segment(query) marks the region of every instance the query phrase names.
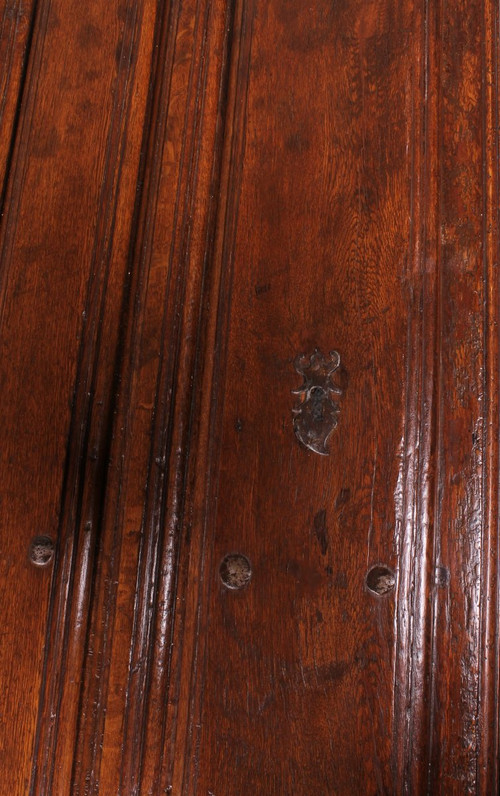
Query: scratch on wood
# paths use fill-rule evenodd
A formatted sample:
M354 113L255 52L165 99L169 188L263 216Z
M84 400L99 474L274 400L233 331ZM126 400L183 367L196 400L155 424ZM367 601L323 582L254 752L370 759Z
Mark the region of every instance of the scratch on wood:
M326 509L322 509L314 516L314 531L319 543L322 555L325 555L328 549L328 533L326 523Z

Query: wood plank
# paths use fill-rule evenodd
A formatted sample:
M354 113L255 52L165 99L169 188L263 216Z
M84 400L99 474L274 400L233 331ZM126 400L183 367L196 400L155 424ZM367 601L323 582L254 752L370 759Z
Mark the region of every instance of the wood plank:
M221 217L219 254L223 263L217 343L214 434L210 497L206 506L207 542L199 551L207 573L201 588L197 681L200 710L192 713L191 765L184 773L183 792L257 792L265 779L269 792L345 793L392 791L392 733L395 651L394 590L379 596L365 587L366 573L377 564L397 573L398 476L404 451L407 318L412 282L411 222L415 179L410 149L420 102L421 15L412 3L317 4L313 10L289 3L244 6L241 50L234 101L234 133L227 187L227 208ZM302 385L292 363L300 352L310 356L315 348L340 352L340 414L327 458L303 449L294 437L292 425L293 390ZM226 553L243 552L253 564L252 584L242 592L230 592L221 584L217 569Z
M0 439L3 478L1 533L3 555L1 596L3 637L0 653L0 677L5 686L2 735L3 755L2 787L9 793L27 793L34 763L31 787L35 792L66 792L65 766L72 764L72 754L57 763L63 787L54 776L53 744L72 745L72 717L77 717L81 662L72 688L77 700L67 702L59 670L66 650L70 659L80 659L86 642L86 583L96 543L103 475L107 460L119 318L126 281L127 257L134 205L144 111L149 86L143 70L151 59L152 37L147 24L140 40L143 4L54 2L39 3L8 186L1 242L1 381L4 395ZM37 571L28 560L29 541L37 534L46 534L59 542L52 581L50 568ZM40 698L40 717L36 744L34 739ZM64 726L59 733L59 711L63 710ZM91 522L94 533L79 533ZM100 378L95 374L98 359Z
M439 223L439 312L436 453L436 508L433 555L436 572L444 574L446 587L434 589L431 686L429 692L432 753L429 781L435 792L492 793L498 791L498 571L498 271L498 128L493 120L498 118L498 10L493 3L457 3L452 9L443 4L439 33L442 43L440 70Z

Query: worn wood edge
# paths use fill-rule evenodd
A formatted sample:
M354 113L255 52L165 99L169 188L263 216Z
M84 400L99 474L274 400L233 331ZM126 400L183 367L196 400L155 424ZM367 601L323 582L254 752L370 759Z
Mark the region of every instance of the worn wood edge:
M435 200L439 151L437 137L439 114L439 55L435 35L439 24L440 4L425 1L416 5L416 34L421 36L421 54L420 71L414 82L412 158L413 162L411 239L410 243L409 302L405 412L400 491L402 502L396 538L399 571L395 617L396 663L394 674L393 777L396 793L425 792L429 755L427 736L428 724L427 682L431 665L430 616L427 591L432 581L432 567L435 482L434 440L438 399L435 393L439 318L439 264L437 204Z
M395 740L395 784L403 792L432 792L440 778L439 760L436 754L435 718L438 710L436 684L439 673L437 621L441 596L437 587L436 574L441 564L439 529L441 524L440 485L444 473L440 472L440 452L443 448L443 411L442 316L444 304L440 265L439 177L428 184L426 205L437 214L421 224L436 247L425 264L433 263L435 267L435 285L421 305L423 310L430 304L435 312L433 333L429 325L421 340L434 339L434 370L423 361L422 371L430 381L425 404L430 412L427 421L421 412L421 427L428 440L428 447L423 447L424 457L417 466L423 479L413 507L428 506L427 540L422 539L422 516L416 511L417 531L411 548L416 563L414 576L403 585L402 594L411 594L410 585L418 584L414 599L409 599L399 620L406 648L400 663L407 671L396 674L396 682L405 682L406 694L395 729L401 728L401 741ZM482 428L480 466L481 556L481 591L479 643L479 684L477 705L474 718L477 771L475 781L475 793L494 793L498 788L498 691L499 687L498 622L499 593L498 587L498 400L498 130L496 126L498 117L498 9L488 0L482 3L482 70L483 250L483 278L486 294L481 334L483 345ZM425 128L432 137L441 129L441 104L440 49L443 45L441 7L431 5L424 27L434 47L428 59L426 83L428 100ZM445 143L426 142L428 169L436 174ZM402 557L400 571L407 574L411 559Z
M439 290L438 363L436 394L437 415L435 436L436 452L435 523L431 593L431 649L426 696L429 705L427 775L426 792L432 792L438 782L441 789L449 786L450 776L456 787L466 787L465 781L475 793L496 792L498 781L498 540L498 438L498 334L497 330L498 292L497 280L498 212L495 208L498 194L498 143L493 121L498 111L498 88L494 65L498 58L496 41L493 36L497 14L488 0L480 4L481 19L480 90L481 101L479 135L482 167L482 271L480 277L484 290L483 315L480 330L482 383L479 396L478 441L473 452L475 493L477 497L478 527L475 543L479 550L477 600L478 628L473 637L461 639L460 656L442 660L442 615L446 610L446 598L438 582L442 563L449 563L452 568L450 588L467 589L461 582L462 572L455 568L458 561L442 562L440 536L445 534L441 513L441 489L445 489L447 475L445 465L446 440L443 429L449 421L445 404L445 374L442 363L446 355L442 321L446 300L444 288ZM478 669L475 685L476 707L471 709L469 717L470 735L463 744L471 759L467 770L453 769L453 750L441 749L442 737L439 733L439 724L443 719L443 707L439 701L439 689L443 690L443 671L456 661L455 682L469 650ZM437 162L443 161L447 139L442 139ZM447 683L451 705L456 698L450 690L452 683ZM441 201L438 185L436 200ZM462 700L465 684L460 693Z
M483 154L483 258L486 293L483 322L484 345L483 358L483 439L482 443L483 489L481 602L479 694L478 699L478 742L477 793L497 793L499 786L499 680L500 675L499 644L500 627L499 562L500 549L499 528L499 497L498 488L500 450L498 437L499 399L499 303L498 270L500 241L499 198L499 161L500 155L499 126L499 45L500 25L498 4L490 0L484 0L482 25L483 49L482 54Z

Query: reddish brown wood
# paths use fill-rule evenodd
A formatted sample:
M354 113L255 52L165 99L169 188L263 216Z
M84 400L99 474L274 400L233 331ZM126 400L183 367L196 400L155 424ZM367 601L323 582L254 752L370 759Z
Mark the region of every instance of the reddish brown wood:
M266 7L244 6L241 67L235 87L235 131L226 226L221 231L222 281L217 393L225 397L216 418L212 490L207 508L209 579L199 599L208 632L204 660L195 687L204 690L200 712L192 715L201 762L184 773L190 791L256 792L264 775L270 792L383 792L391 789L392 704L394 689L394 601L369 594L363 585L367 570L378 562L396 568L394 492L398 476L404 404L405 336L411 205L411 161L405 151L413 131L406 101L419 77L419 19L411 7L389 2L370 6L319 4L311 14L281 3ZM291 365L296 354L319 345L322 350L338 349L342 358L340 414L327 459L302 450L291 432L291 390L300 385ZM253 561L254 579L245 594L226 593L217 582L217 565L227 550L240 549ZM323 515L326 543L318 544L316 519Z
M499 11L493 0L319 0L309 7L294 0L186 0L182 2L38 0L25 4L4 1L0 8L2 202L0 253L2 423L0 449L3 476L0 505L2 643L0 647L2 788L8 794L211 794L496 793L499 785L498 394ZM308 405L308 361L316 348L335 364ZM55 539L57 552L48 566L37 568L29 560L30 542L40 533ZM328 441L307 449L307 422ZM329 413L331 428L322 427L320 412Z
M86 616L96 536L83 531L98 520L111 431L114 369L136 183L145 102L152 40L141 48L137 30L149 35L138 5L54 3L39 3L11 161L2 233L2 351L3 419L0 444L4 477L2 495L3 627L0 668L5 689L2 787L9 793L25 793L30 781L37 792L65 792L71 777L73 751L72 724L77 720L82 661L86 644ZM40 532L60 539L50 599L50 570L36 571L28 561L29 540ZM131 67L141 54L147 66L136 82ZM65 683L62 671L72 669L73 680ZM38 737L35 743L36 710L39 710ZM47 630L46 655L42 658L43 640ZM60 732L61 712L65 723Z
M433 552L436 569L444 566L450 570L448 588L436 590L432 618L432 651L431 776L436 792L496 792L498 788L498 574L497 498L498 464L498 346L497 333L498 291L498 127L493 131L493 119L499 117L496 66L498 55L498 10L489 2L477 9L466 3L457 3L455 9L444 8L439 27L444 40L440 68L440 125L444 131L438 149L440 240L439 244L438 345L439 370L436 391L436 511Z

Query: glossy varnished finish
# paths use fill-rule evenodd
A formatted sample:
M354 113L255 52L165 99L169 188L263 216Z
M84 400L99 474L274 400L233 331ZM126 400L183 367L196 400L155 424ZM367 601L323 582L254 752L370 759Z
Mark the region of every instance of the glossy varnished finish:
M492 1L318 0L311 7L292 0L174 0L167 2L39 0L24 4L4 0L0 8L2 217L1 222L1 572L2 789L8 794L209 794L496 793L498 788L498 26L498 9Z

